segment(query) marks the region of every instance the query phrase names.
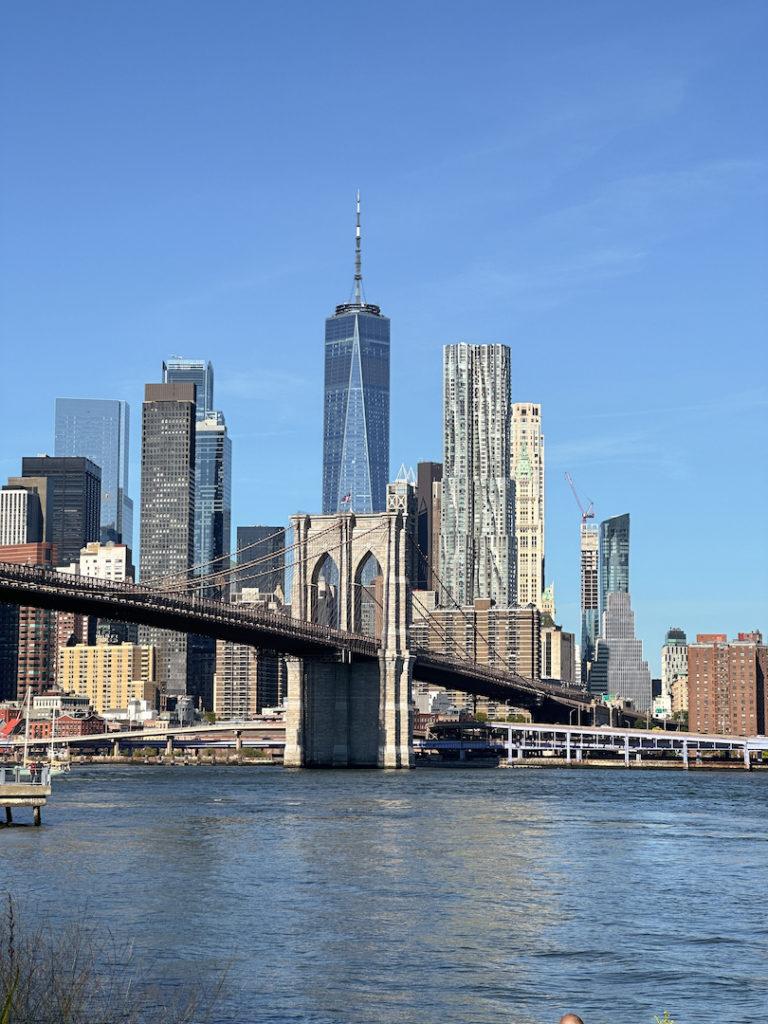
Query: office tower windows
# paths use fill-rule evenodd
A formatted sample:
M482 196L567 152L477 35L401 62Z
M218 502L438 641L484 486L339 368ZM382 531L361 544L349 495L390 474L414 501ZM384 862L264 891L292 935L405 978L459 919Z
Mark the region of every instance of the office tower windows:
M595 647L599 631L599 533L596 525L582 521L580 532L581 572L581 685L587 685L595 651Z
M608 695L624 700L630 700L635 708L645 711L651 707L652 693L651 679L647 662L643 660L642 641L635 637L634 615L632 611L629 592L616 590L608 592L605 611L603 611L601 636L597 640L595 658L590 675L589 690L596 695Z
M418 462L416 475L417 519L418 567L417 577L414 587L420 590L435 590L437 586L437 576L439 572L440 491L443 472L442 462Z
M600 525L600 609L602 613L607 608L607 594L617 592L629 592L629 586L630 517L628 513L604 520Z
M337 306L334 314L326 320L325 338L323 465L323 514L331 514L341 511L364 513L384 511L388 478L389 436L390 320L381 314L380 307L365 302L363 296L360 250L360 205L358 193L354 290L352 301Z
M512 473L515 483L515 566L517 603L521 605L534 604L540 608L545 582L544 438L541 431L541 406L534 403L513 403L512 408Z
M476 598L491 598L502 608L515 603L513 514L514 510L514 483L511 477L511 456L510 349L504 344L476 345L461 343L444 347L444 454L441 505L440 544L440 576L449 595L461 605L471 605ZM441 603L445 603L448 597L441 595Z
M48 500L49 511L45 523L45 541L54 544L60 563L67 565L79 559L80 549L89 542L99 540L101 517L101 468L86 457L23 457L22 464L22 477L45 478L49 489Z
M195 537L194 563L196 574L203 576L213 572L223 572L229 568L229 559L231 531L231 443L222 413L215 411L204 419L198 419L196 426ZM217 592L221 593L223 588L219 584L202 588L209 596Z
M214 409L213 399L214 377L213 365L210 361L186 359L182 357L175 356L163 362L162 369L163 383L180 383L191 382L195 387L196 418L203 421Z
M87 399L57 398L55 405L55 456L83 456L101 468L101 483L100 538L103 543L111 541L132 546L133 518L133 502L128 495L129 481L129 452L130 416L128 404L124 401Z
M195 468L195 389L191 382L146 385L143 409L141 476L141 540L140 573L142 581L148 582L163 577L172 577L182 582L188 579L194 552ZM139 632L140 644L155 644L157 655L157 677L160 688L171 695L187 693L187 635L141 626Z
M5 486L0 491L0 546L24 544L41 542L43 538L43 515L39 495L33 490Z
M278 590L285 595L285 558L286 536L285 528L277 526L255 525L237 527L237 571L235 577L234 593L239 594L244 587L274 595Z

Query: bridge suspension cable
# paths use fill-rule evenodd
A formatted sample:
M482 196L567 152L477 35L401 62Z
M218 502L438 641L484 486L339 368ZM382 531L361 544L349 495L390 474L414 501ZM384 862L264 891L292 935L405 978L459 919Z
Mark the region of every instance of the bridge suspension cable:
M425 554L416 540L408 534L408 539L416 549L417 553L424 560L424 564L429 566L432 573L437 580L441 593L445 593L450 601L460 613L470 627L475 636L484 641L489 652L493 649L489 637L478 627L475 619L471 617L454 597L429 558ZM506 658L500 657L502 663L511 674L518 675L517 668L509 663ZM470 659L473 663L478 665L482 664L475 659ZM499 651L495 652L499 657Z

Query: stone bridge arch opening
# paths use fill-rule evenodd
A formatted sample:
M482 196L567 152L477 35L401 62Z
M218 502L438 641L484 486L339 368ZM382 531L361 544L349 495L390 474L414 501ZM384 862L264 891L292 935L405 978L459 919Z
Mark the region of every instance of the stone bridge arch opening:
M380 639L382 634L384 595L384 582L381 564L369 549L360 560L354 575L353 602L354 606L353 631L375 639Z
M335 560L329 553L325 551L319 558L312 573L310 586L311 590L309 603L311 608L310 621L317 624L339 629L340 621L339 593L340 579L339 568Z

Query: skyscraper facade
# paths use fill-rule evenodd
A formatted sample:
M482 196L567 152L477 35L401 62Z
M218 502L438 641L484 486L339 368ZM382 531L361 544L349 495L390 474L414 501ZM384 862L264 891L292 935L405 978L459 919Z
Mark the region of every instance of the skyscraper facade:
M608 592L602 618L602 629L596 645L595 659L590 673L589 691L597 696L607 694L625 700L630 700L635 708L644 711L651 707L652 687L648 664L643 658L642 641L635 636L634 616L628 592L617 590Z
M444 347L444 448L440 532L440 574L443 586L452 600L463 606L472 605L476 598L490 598L501 608L513 604L516 596L514 573L514 483L511 476L511 454L510 349L504 344L475 345L460 343ZM446 594L441 594L441 604L448 599Z
M600 607L601 613L606 610L608 594L618 592L629 592L630 514L624 514L604 520L600 525Z
M175 356L163 362L162 369L162 377L163 383L192 383L195 387L195 394L196 416L198 420L205 419L214 409L214 374L212 362L203 360L193 360Z
M49 511L46 516L44 540L55 545L59 562L66 565L78 560L81 548L90 542L99 540L101 529L101 468L86 457L61 457L40 456L22 458L22 477L46 478L49 492Z
M534 604L540 608L545 585L544 440L541 430L541 406L534 403L513 403L512 408L512 473L515 483L515 508L514 512L516 598L519 605Z
M132 546L133 522L133 502L128 495L129 473L130 412L127 402L111 400L57 398L55 405L55 456L84 456L101 468L101 483L100 539L104 543L111 541Z
M0 490L0 546L13 545L41 542L43 538L43 515L39 495L31 489L6 486Z
M206 418L196 420L195 500L195 539L194 562L198 576L229 569L229 559L231 532L231 444L222 412L212 412ZM221 586L203 588L206 592L221 591Z
M385 511L389 452L390 320L381 314L380 307L363 301L360 244L360 202L358 193L354 290L352 301L337 306L334 314L326 319L325 329L324 412L323 448L323 514L331 514L341 511L364 513Z
M678 627L671 627L667 632L661 652L661 696L669 701L670 710L671 712L671 698L673 682L679 677L688 676L688 647L686 633Z
M418 462L416 478L418 566L417 571L417 578L414 584L415 589L424 590L435 590L437 585L436 581L439 568L440 494L443 471L442 462Z
M261 593L274 594L279 588L285 595L285 558L286 532L284 527L262 525L237 527L237 571L235 575L234 593L239 594L245 588L258 589Z
M142 581L148 582L159 577L174 576L180 583L188 578L194 554L195 462L195 388L191 382L146 384L143 408L141 478L141 540L140 573ZM160 688L170 694L184 694L187 690L187 636L142 625L139 632L140 644L154 644L157 650L157 677Z
M587 686L599 630L599 534L597 526L582 520L580 531L581 575L581 684Z

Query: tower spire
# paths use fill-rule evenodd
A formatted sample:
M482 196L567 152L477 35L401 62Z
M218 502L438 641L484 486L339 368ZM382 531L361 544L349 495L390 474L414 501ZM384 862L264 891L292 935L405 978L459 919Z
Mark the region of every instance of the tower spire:
M356 196L356 222L355 245L355 264L354 287L354 302L359 305L363 303L362 290L361 247L360 201L360 192L358 188Z

